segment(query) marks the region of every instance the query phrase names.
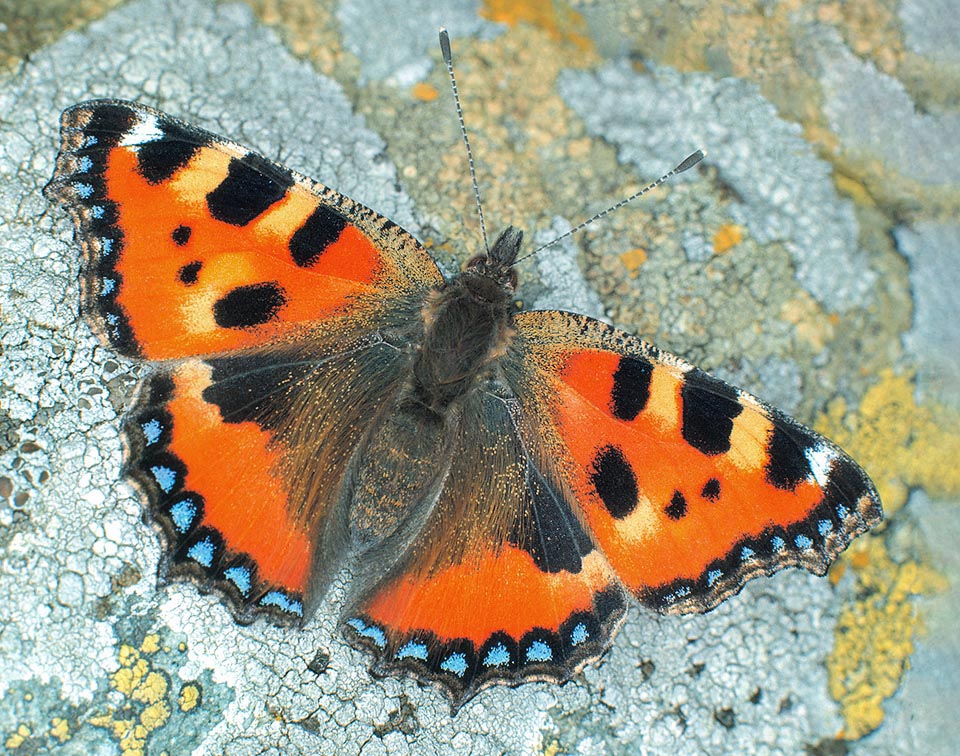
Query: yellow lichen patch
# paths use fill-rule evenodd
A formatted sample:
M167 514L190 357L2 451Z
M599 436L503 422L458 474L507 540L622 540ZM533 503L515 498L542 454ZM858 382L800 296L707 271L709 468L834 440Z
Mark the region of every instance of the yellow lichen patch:
M627 270L628 274L631 278L636 278L639 272L640 267L646 262L648 256L645 250L641 248L635 248L624 252L619 255L621 261Z
M913 638L918 629L919 620L912 599L916 595L942 589L945 583L935 572L915 562L896 563L888 555L884 540L871 536L856 541L850 550L853 554L848 563L853 565L862 588L857 594L864 596L843 608L835 630L834 647L828 660L830 693L840 704L845 723L843 739L856 739L876 729L883 720L883 702L896 692L913 650Z
M740 243L743 239L743 228L736 224L725 224L719 228L712 238L713 249L716 254L721 254L726 252Z
M780 315L781 319L794 325L797 338L809 345L814 351L820 351L834 339L834 324L812 296L804 291L798 291L795 297L784 302L780 309Z
M178 699L178 704L182 712L189 712L200 704L200 690L198 686L194 684L185 684L181 690Z
M542 751L543 756L559 756L562 749L559 740L555 738L554 738L545 744Z
M867 207L875 207L877 203L867 189L863 182L855 178L843 174L835 171L834 180L838 190L852 199L859 205Z
M52 718L49 734L60 742L63 743L69 740L71 736L69 725L66 719L59 717Z
M17 729L15 733L11 734L5 741L5 747L9 750L13 750L19 748L31 734L31 730L25 725L21 724Z
M331 75L351 57L344 49L341 43L341 29L336 20L335 11L332 5L314 0L247 0L263 22L276 30L287 47L298 57L310 59L323 74Z
M593 49L593 42L585 35L586 23L582 16L560 2L543 2L543 0L485 0L481 15L490 20L512 26L522 22L534 25L546 31L555 40L568 42L585 51Z
M834 648L828 663L831 693L840 704L846 723L844 738L857 738L875 729L883 719L882 702L895 693L908 663L919 621L911 599L916 595L944 588L944 580L929 568L915 561L894 562L881 538L873 536L855 540L831 575L834 582L851 570L858 585L857 595L861 597L843 608L835 633ZM857 412L849 412L843 399L832 402L815 427L851 453L874 478L888 518L904 505L911 487L923 487L931 496L948 497L960 494L960 473L955 464L960 455L960 435L954 429L960 426L958 413L945 407L916 403L912 377L885 370L864 397Z
M816 424L817 429L856 458L876 483L885 512L889 516L903 505L911 487L922 487L931 497L944 498L960 494L960 467L956 463L960 456L960 412L930 403L919 405L915 402L912 376L894 374L891 369L881 373L879 382L868 390L857 412L849 413L843 399L834 400Z
M411 89L411 94L414 98L423 102L430 102L436 99L439 95L438 90L430 84L425 82L417 82Z
M148 735L168 722L171 712L170 707L166 700L169 688L168 678L161 672L153 669L148 657L161 649L159 635L147 635L141 643L139 649L127 644L122 645L118 654L119 669L110 677L111 687L123 695L123 703L105 714L95 716L89 719L90 724L109 730L118 742L123 756L145 756Z

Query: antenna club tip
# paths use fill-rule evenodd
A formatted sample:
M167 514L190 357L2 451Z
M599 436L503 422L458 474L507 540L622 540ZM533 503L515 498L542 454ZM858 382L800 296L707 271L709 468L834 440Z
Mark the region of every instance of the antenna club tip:
M439 39L443 58L448 64L452 62L452 55L449 36L446 27L440 27L439 32Z
M681 173L693 167L701 161L707 155L706 150L699 149L683 160L674 170L675 173Z

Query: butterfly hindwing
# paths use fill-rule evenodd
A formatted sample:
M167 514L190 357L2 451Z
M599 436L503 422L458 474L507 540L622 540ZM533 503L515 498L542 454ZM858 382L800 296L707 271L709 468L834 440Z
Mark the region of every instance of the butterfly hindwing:
M65 110L61 125L62 142L55 175L46 191L71 211L85 252L83 283L85 309L96 331L124 354L155 360L230 351L309 334L313 339L343 331L347 324L356 336L376 317L390 317L392 303L418 298L442 280L436 265L418 243L395 224L340 194L240 146L139 104L101 99Z
M384 673L401 668L445 685L456 706L493 682L515 683L531 679L563 680L605 649L625 610L625 597L611 569L555 485L538 467L533 454L527 453L516 431L509 401L481 392L469 399L450 456L450 468L428 519L408 550L388 575L360 594L346 616L345 628L348 638L376 654L375 671Z
M146 381L125 428L129 451L129 473L149 498L152 514L167 536L167 575L198 577L202 585L215 585L226 593L238 619L247 620L257 613L268 613L282 621L301 621L326 587L326 582L343 557L339 492L349 459L365 428L396 389L403 368L397 351L373 340L333 355L316 355L299 346L252 350L225 357L186 360L157 372Z
M558 312L534 312L517 315L513 384L523 401L526 431L545 440L593 537L626 587L644 603L662 612L706 611L736 592L749 578L795 564L821 575L851 539L881 519L880 501L869 478L850 458L823 437L741 391L625 333L584 316Z

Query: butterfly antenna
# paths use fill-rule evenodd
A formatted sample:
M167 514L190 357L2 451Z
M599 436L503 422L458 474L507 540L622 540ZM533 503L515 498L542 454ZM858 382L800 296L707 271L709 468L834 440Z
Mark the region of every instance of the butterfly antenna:
M480 195L470 143L466 129L453 66L449 36L446 28L440 28L439 35L442 54L448 73L452 89L458 119L462 137L466 150L470 175L476 202L480 225L485 251L489 254L489 247L487 239Z
M707 155L705 150L699 149L687 157L673 169L633 194L600 212L561 235L531 252L517 259L515 264L532 256L566 238L578 232L594 222L615 211L640 197L663 183L673 176L681 173L691 168L700 162Z

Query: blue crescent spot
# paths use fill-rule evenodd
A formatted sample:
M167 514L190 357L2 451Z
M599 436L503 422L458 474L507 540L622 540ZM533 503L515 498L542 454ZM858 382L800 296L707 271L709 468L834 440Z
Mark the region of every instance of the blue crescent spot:
M743 547L741 554L741 561L747 561L755 556L755 551L748 547Z
M97 137L93 136L87 136L84 143L84 147L90 147L96 145L98 141Z
M159 465L150 467L151 472L157 484L166 494L172 490L176 483L177 476L175 471L165 466Z
M689 595L691 592L690 586L682 586L664 598L665 603L671 604Z
M462 678L467 670L467 663L465 655L459 652L456 652L447 657L440 665L440 669Z
M235 585L242 595L247 595L252 587L252 577L249 569L245 567L237 566L229 568L224 571L224 577Z
M423 661L427 660L428 654L426 645L420 642L409 641L396 652L396 659L400 660L408 658L415 658Z
M82 156L77 163L76 172L80 173L84 173L89 171L93 166L93 162L89 156Z
M508 650L502 643L494 646L489 650L483 662L484 666L491 667L499 667L508 665L510 662L510 655Z
M779 536L774 536L771 540L771 546L773 550L778 552L783 550L786 545L784 539Z
M175 503L170 509L170 515L174 525L177 530L182 533L187 532L192 525L197 512L196 504L190 499L185 499Z
M584 623L581 622L576 625L571 633L571 641L574 646L577 646L587 641L589 637L589 633Z
M93 186L87 183L78 182L74 183L74 188L78 195L83 199L87 199L94 194Z
M291 599L286 593L278 590L272 590L267 593L261 598L259 602L261 606L271 606L276 607L288 613L302 617L303 609L301 601Z
M214 545L209 538L207 538L192 545L187 552L187 556L208 569L212 565L215 549Z
M813 543L812 539L805 535L800 534L796 536L794 540L797 547L803 549L808 549L812 547Z
M383 631L379 628L372 625L368 625L359 618L352 618L346 623L351 627L361 636L370 639L380 648L386 647L386 637Z
M102 281L100 296L106 296L110 295L113 291L116 283L115 279L109 278L103 278Z
M722 576L722 570L715 569L711 570L707 573L707 583L709 587L712 587L715 582Z
M89 212L91 216L96 219L100 219L105 215L105 210L103 206L99 205L94 205L90 207Z
M820 520L818 523L818 530L821 536L823 536L832 531L833 527L833 523L828 520Z
M108 255L112 253L114 240L111 238L101 237L101 253L104 255Z
M837 505L836 512L840 519L846 519L849 513L847 509L842 505Z
M154 418L140 425L143 432L146 445L152 445L158 441L162 433L163 427L158 419Z
M552 660L553 656L552 650L548 644L540 640L535 640L526 651L526 660L529 662L547 662Z

